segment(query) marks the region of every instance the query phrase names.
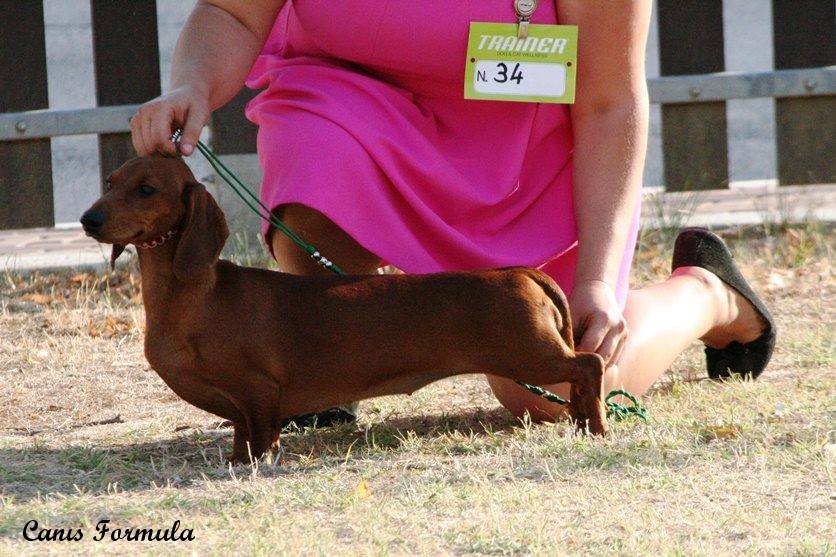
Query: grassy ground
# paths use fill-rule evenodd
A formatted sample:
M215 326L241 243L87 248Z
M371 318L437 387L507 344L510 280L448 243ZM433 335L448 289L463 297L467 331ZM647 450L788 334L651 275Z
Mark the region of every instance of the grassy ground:
M229 468L220 455L230 448L231 432L219 420L178 400L147 365L141 351L143 316L135 271L110 275L58 274L1 277L0 299L0 554L85 552L122 553L200 553L525 554L649 553L654 554L836 554L836 373L836 334L833 230L814 225L792 229L776 228L767 233L727 233L747 271L776 312L782 334L773 362L762 381L718 384L704 380L703 361L697 344L681 357L647 399L651 423L621 422L605 440L574 437L566 424L532 425L515 421L497 405L480 376L441 381L409 397L393 397L364 402L359 426L284 435L281 461ZM194 531L194 543L93 542L94 528L100 519L111 519L111 528L169 527L175 519ZM637 285L665 276L670 236L657 231L642 238L634 280ZM83 528L82 542L38 543L24 541L20 532L31 518L50 528Z

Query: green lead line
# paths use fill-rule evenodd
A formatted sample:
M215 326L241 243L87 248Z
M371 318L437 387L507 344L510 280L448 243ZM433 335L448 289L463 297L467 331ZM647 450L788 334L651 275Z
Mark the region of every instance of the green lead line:
M240 181L236 175L202 142L198 140L197 148L219 175L245 204L249 208L261 218L275 227L293 242L307 253L319 264L334 273L340 275L344 274L338 266L326 258L313 246L297 235L272 213L250 189ZM261 210L255 207L248 197L256 203ZM246 192L246 196L241 193Z
M198 141L198 148L207 159L219 175L231 186L233 190L245 203L249 208L258 214L262 218L269 221L280 229L293 241L308 251L312 250L312 246L307 245L294 233L281 222L276 219L274 220L270 211L260 200L260 199L243 184L232 171L203 144ZM260 206L264 213L253 207L252 203L242 196L242 190L251 199ZM234 179L235 184L231 183Z
M617 389L610 392L605 399L605 404L607 408L607 416L612 417L617 421L623 420L631 416L635 416L645 422L648 422L648 412L645 406L641 404L637 397L626 391L621 389ZM631 404L627 405L611 401L611 399L617 396L622 396L628 399Z
M338 266L326 258L312 245L306 242L296 234L279 219L261 201L203 142L197 140L197 148L219 175L250 210L281 232L295 244L306 252L318 263L330 271L338 275L345 274ZM619 421L634 416L646 422L649 416L646 409L635 396L623 390L613 390L606 397L607 416ZM557 395L541 387L517 381L519 385L534 394L554 403L567 405L568 401ZM617 396L622 396L628 399L631 404L627 405L610 400ZM175 134L172 139L177 143L180 134Z

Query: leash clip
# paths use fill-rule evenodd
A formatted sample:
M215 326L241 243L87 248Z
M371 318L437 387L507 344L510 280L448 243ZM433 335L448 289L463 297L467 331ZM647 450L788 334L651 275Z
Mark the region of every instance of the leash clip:
M321 255L318 251L314 251L311 256L316 262L327 269L331 270L334 266L333 262Z
M182 128L177 128L171 133L170 140L175 146L178 156L182 155L180 147L180 143L182 138L183 131Z

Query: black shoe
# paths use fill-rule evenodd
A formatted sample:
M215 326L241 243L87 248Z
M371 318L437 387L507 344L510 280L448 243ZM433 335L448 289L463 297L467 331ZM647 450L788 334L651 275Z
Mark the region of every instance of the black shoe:
M740 272L729 249L720 237L706 229L700 228L687 228L678 235L674 248L672 264L672 270L687 266L701 267L713 273L725 283L733 288L752 304L767 326L763 333L755 340L745 344L734 341L724 348L718 349L706 346L705 350L708 375L713 379L720 379L736 374L750 376L755 379L763 372L772 355L776 339L776 326L771 314Z
M319 412L300 415L284 419L281 423L281 429L295 429L332 427L350 423L355 423L357 420L357 411L358 405L356 402L347 405L332 408Z

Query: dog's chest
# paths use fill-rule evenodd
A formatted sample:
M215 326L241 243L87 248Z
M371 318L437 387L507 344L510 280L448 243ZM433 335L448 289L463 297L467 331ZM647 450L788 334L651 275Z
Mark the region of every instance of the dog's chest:
M146 334L144 345L145 357L152 368L170 385L185 376L194 375L200 358L194 347L184 339L179 338L175 335L158 333L150 329Z

